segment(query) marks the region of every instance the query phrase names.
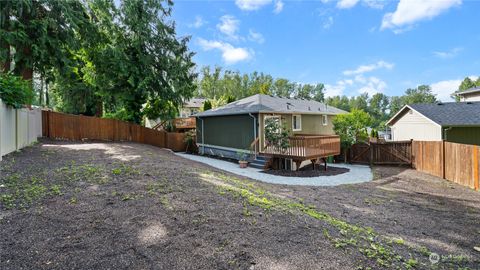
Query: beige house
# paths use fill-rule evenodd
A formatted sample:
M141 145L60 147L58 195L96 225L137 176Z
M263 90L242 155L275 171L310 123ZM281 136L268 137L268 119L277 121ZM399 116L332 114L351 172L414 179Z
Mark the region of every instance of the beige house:
M480 101L480 87L475 87L477 88L473 88L460 92L456 93L456 94L460 99L460 101L465 102L469 102Z
M182 107L180 108L179 113L180 118L184 118L192 116L195 114L199 113L206 99L202 98L192 98L184 103Z
M391 129L392 141L416 140L423 141L439 141L443 140L460 143L480 145L480 102L450 102L448 103L422 104L414 104L405 106L387 122Z

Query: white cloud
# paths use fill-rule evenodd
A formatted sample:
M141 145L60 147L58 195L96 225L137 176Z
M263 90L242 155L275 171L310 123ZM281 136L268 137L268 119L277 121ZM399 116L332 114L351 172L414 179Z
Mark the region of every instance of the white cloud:
M325 87L325 93L324 91L325 97L329 97L343 95L343 93L346 87L343 85L336 83L338 84L332 85L326 84Z
M190 23L189 27L198 28L199 28L205 24L206 24L206 22L202 17L197 15L195 18L195 20L191 25Z
M458 88L462 82L464 80L462 79L456 79L452 80L446 80L433 83L430 85L434 94L436 94L438 99L445 102L449 101L453 101L453 99L449 96L453 93L458 90ZM479 77L473 76L469 76L471 80L475 80Z
M275 1L275 4L274 13L278 14L279 13L283 10L284 5L283 1L279 0Z
M437 57L444 59L452 58L458 55L463 49L464 48L456 47L458 48L454 48L448 51L436 51L432 53Z
M252 41L256 42L260 44L264 43L265 40L262 34L254 31L255 30L250 29L249 32L248 38L251 42Z
M323 23L322 27L325 29L328 29L333 25L334 21L333 17L331 16L329 16Z
M431 19L439 15L449 9L455 6L461 5L462 1L463 0L400 0L395 11L384 15L381 26L381 29L396 29L411 25L417 22L422 20Z
M238 37L237 33L239 29L240 21L233 16L231 15L225 15L221 17L220 18L220 22L221 23L217 24L217 29L224 34L229 38L235 40L239 40L239 35Z
M373 77L364 78L360 75L355 78L355 80L365 84L358 89L358 93L362 94L363 93L368 93L370 97L371 96L377 93L379 93L384 92L387 87L387 83L382 80L376 77L371 76Z
M271 0L236 0L235 2L236 4L240 9L248 11L257 10L261 8L266 5L270 4L273 1Z
M375 63L368 65L362 65L353 70L346 70L342 73L347 76L354 75L362 74L364 73L373 71L379 69L391 69L395 66L394 65L393 63L389 63L385 61L382 60Z
M239 62L248 60L252 58L253 52L248 49L239 47L235 47L228 43L213 40L211 41L199 38L198 43L202 48L203 50L208 51L214 49L219 49L222 53L222 57L223 61L227 64L234 64Z
M381 0L364 0L363 3L367 6L374 9L383 9L385 4L385 1Z
M342 9L348 9L353 7L360 1L358 0L339 0L337 3L337 8Z

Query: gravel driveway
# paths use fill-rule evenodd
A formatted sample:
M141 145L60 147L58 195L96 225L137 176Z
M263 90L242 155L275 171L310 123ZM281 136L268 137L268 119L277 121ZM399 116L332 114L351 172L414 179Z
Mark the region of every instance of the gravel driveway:
M273 185L234 175L203 164L186 159L156 147L132 143L68 142L46 140L41 143L5 157L0 166L0 269L414 269L478 269L480 253L473 248L480 245L480 194L431 176L399 168L375 168L376 181L332 187L311 187L288 185ZM440 261L434 264L428 259L432 252L439 255Z

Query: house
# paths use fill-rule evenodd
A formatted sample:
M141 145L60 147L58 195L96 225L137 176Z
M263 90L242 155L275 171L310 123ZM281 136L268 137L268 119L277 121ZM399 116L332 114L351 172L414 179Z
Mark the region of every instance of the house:
M206 99L202 98L192 98L184 103L182 107L180 108L179 113L180 117L182 118L186 118L192 116L200 111Z
M174 119L173 124L175 128L182 130L195 128L195 119L191 117L200 111L206 99L202 98L192 98L192 99L185 101L179 109L179 118ZM158 126L163 124L160 118L155 119L151 119L145 118L145 125L146 127L155 129L162 128Z
M455 93L460 99L460 101L464 102L473 101L471 102L480 101L480 87L474 87L476 88L471 88L467 90L460 92Z
M392 139L394 141L410 140L431 141L438 141L443 140L460 143L480 145L480 102L450 102L446 103L426 104L414 104L405 106L386 123L391 127Z
M202 153L226 157L235 158L241 153L271 156L281 156L297 162L340 153L340 140L334 133L332 121L335 116L346 112L323 103L310 100L275 97L261 94L257 94L228 104L224 106L196 114L197 138L197 143ZM265 123L267 118L278 119L291 135L289 149L280 153L277 149L268 146L265 140Z

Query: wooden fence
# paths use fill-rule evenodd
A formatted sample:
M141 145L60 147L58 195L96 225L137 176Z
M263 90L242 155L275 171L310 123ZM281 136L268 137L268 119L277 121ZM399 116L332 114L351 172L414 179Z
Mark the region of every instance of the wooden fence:
M480 176L479 172L480 162L479 146L447 142L414 141L412 145L412 153L413 159L412 166L417 170L443 178L461 185L469 187L478 190L479 188L479 180Z
M93 117L78 115L74 115L48 111L42 111L42 131L44 137L74 140L81 140L85 139L111 141L129 141L152 145L159 147L172 149L174 151L185 151L186 145L184 141L185 137L185 133L171 133L148 128L135 124L118 120Z
M375 165L411 165L412 161L412 141L402 141L398 142L370 142L369 144L363 143L354 144L350 149L350 162L355 163Z

